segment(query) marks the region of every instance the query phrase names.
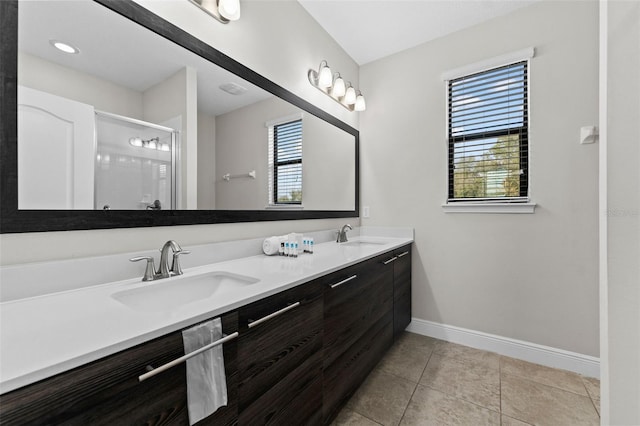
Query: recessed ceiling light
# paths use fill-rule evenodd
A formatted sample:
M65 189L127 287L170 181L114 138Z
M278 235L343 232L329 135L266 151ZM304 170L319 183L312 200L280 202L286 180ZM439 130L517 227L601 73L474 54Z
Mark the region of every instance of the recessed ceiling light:
M81 51L79 49L67 43L55 40L49 40L50 44L54 47L63 52L70 54L77 54Z

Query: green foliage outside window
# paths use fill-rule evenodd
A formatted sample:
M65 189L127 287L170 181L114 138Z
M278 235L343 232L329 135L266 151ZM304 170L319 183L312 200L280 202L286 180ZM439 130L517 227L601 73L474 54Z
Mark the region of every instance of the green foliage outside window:
M510 135L497 137L497 142L480 156L462 156L456 159L454 171L454 197L460 198L516 197L520 195L520 158L519 151L520 147L519 134Z

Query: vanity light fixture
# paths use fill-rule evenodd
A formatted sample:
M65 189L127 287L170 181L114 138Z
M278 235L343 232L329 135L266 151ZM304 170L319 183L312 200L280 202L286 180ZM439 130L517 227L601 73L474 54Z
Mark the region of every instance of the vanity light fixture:
M344 80L342 78L339 73L336 73L337 77L334 79L333 84L331 91L331 95L334 97L339 98L345 95L346 91L346 88Z
M72 54L76 54L80 53L80 50L74 46L71 45L67 43L52 39L48 41L52 46L61 51L65 53Z
M364 96L363 96L359 90L357 92L356 101L354 107L355 111L364 111L366 108L366 104Z
M189 1L220 22L226 24L232 21L237 21L240 17L240 0L189 0Z
M338 72L333 74L326 60L322 60L317 71L312 69L308 70L308 77L310 84L350 111L364 111L366 107L365 99L361 92L353 87L351 83L345 84L344 80Z
M354 88L350 85L349 86L346 90L346 92L343 101L348 105L354 105L356 101L356 92Z

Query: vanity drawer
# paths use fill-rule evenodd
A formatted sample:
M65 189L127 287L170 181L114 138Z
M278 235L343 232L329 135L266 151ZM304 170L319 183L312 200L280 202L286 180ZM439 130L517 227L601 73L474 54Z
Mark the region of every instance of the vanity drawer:
M302 391L306 388L293 392L301 384L294 381L291 385L283 386L294 377L302 377L303 373L321 374L321 360L319 356L322 347L323 313L322 285L316 280L256 302L239 309L240 335L238 340L239 404L241 423L250 419L264 419L283 418L284 413L289 413L289 406L295 406L301 398L312 397L308 402L313 408L309 411L321 411L321 387L317 390L319 397ZM293 413L290 422L295 422L303 413ZM278 388L284 389L286 397L273 390ZM297 370L303 365L306 371L302 372Z
M1 410L0 421L3 425L46 424L108 425L121 424L174 425L188 425L186 373L186 364L182 363L142 382L138 381L138 376L145 373L147 365L157 367L184 355L181 331L170 334L33 384L8 393L0 397ZM234 424L237 420L237 344L235 339L223 345L229 404L197 424L214 424L219 425ZM237 312L222 315L223 331L227 334L237 331Z

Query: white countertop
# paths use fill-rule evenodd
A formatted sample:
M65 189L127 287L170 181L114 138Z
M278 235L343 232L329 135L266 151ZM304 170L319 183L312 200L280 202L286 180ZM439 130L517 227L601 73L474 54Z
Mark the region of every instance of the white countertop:
M258 255L185 269L183 276L143 283L137 278L0 303L0 394L10 391L194 324L319 277L410 243L414 238L369 235L349 239L351 241L374 240L385 244L356 246L346 246L330 242L317 244L313 254L302 254L298 258ZM211 271L220 271L259 278L257 283L228 290L213 297L187 304L167 312L142 312L131 308L110 297L116 292L190 277Z

